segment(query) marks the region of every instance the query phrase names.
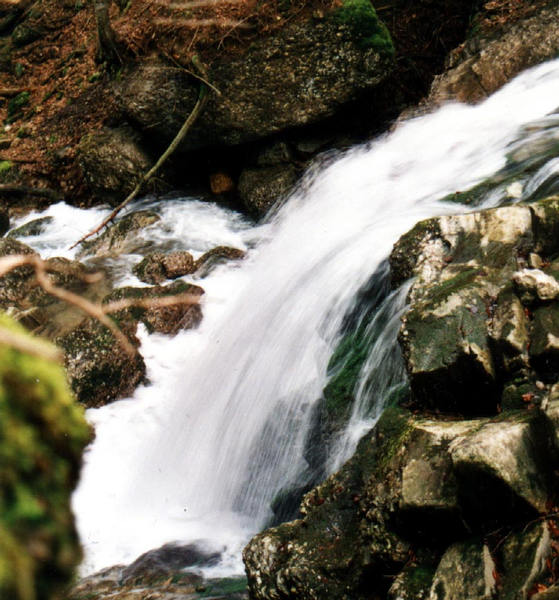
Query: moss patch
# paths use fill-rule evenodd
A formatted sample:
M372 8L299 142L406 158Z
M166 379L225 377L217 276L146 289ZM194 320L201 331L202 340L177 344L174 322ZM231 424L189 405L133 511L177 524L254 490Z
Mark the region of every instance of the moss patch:
M384 24L379 20L376 12L369 0L344 0L343 5L335 12L334 16L338 22L342 23L350 27L359 44L363 48L372 48L382 54L394 55L395 51L390 34Z
M82 451L89 438L89 429L83 417L83 412L74 402L68 389L64 373L60 367L46 360L28 355L3 345L0 348L0 597L12 600L46 600L54 597L56 590L67 583L81 554L70 508L70 494L77 481ZM0 326L22 333L23 329L12 322L7 316L0 314Z

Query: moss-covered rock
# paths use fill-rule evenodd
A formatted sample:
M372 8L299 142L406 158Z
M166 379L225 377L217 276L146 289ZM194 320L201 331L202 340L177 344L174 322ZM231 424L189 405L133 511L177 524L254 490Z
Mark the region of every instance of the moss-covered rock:
M78 479L82 451L89 438L89 429L84 419L82 410L74 403L61 368L48 360L25 354L2 344L0 348L0 597L7 600L53 600L60 597L61 587L67 584L81 557L81 553L70 507L70 494ZM5 316L0 315L0 326L22 332L21 327L16 326Z
M34 236L40 235L45 229L49 225L53 222L53 217L48 216L44 217L38 218L24 224L10 231L7 237L14 238Z
M208 78L223 94L211 95L203 112L181 145L183 151L220 145L233 145L267 137L278 132L316 122L332 115L343 105L380 85L389 75L393 67L393 58L389 50L389 38L368 2L353 0L339 10L295 21L269 35L258 38L239 56L226 55L213 61L208 72ZM163 141L170 143L194 105L200 84L186 73L171 66L155 61L137 67L124 75L116 90L117 97L127 118Z
M86 319L77 327L54 341L64 350L65 365L72 389L78 401L88 407L95 407L103 405L120 398L130 396L145 376L145 365L141 355L137 352L130 356L110 331L95 319ZM128 335L133 344L138 345L138 341L130 331Z
M203 277L207 275L214 267L227 261L234 260L242 260L246 255L245 251L235 248L227 246L218 246L204 253L201 257L196 260L195 267L198 276Z

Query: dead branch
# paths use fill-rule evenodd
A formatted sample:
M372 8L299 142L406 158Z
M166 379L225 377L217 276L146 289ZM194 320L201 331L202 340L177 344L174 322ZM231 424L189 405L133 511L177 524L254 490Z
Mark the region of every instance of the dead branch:
M0 88L0 96L5 97L11 97L16 96L21 93L29 90L27 89L29 88Z
M70 250L81 244L90 237L98 233L116 217L120 211L132 201L139 194L143 187L156 173L178 146L200 114L207 100L207 89L205 85L201 83L197 102L181 128L171 143L155 164L143 177L126 199L120 204L95 228L82 237L69 248ZM202 71L202 75L207 76L196 57L192 57L192 62L197 69Z
M53 190L46 188L37 188L17 185L9 184L0 184L0 195L12 194L21 195L28 195L44 197L56 202L63 200L62 196Z
M15 349L28 354L56 362L60 362L62 357L61 351L57 348L49 344L47 344L39 340L0 326L0 344L9 346Z
M102 305L103 311L108 314L132 307L136 307L148 309L154 309L183 304L198 304L200 298L198 295L185 293L183 294L173 295L155 298L137 299L124 299L112 302Z

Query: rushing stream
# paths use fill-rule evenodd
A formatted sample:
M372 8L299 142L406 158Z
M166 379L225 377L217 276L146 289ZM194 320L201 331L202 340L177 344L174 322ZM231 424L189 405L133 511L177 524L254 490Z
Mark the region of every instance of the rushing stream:
M448 199L488 181L474 198L477 207L533 198L559 189L559 114L552 114L559 106L559 60L529 70L479 106L448 105L433 113L401 124L391 133L365 145L316 163L289 200L263 226L253 227L234 213L193 199L174 199L163 203L143 202L161 213L162 221L144 232L156 247L189 249L196 255L220 243L250 250L243 263L221 266L199 282L205 288L204 319L199 329L181 333L174 338L140 333L150 384L139 388L133 398L87 412L97 431L74 500L80 534L86 549L85 572L132 560L141 553L169 541L198 542L223 553L214 575L241 571L240 549L271 517L270 504L279 491L302 484L309 478L304 452L314 408L327 381L327 364L363 289L373 290L379 305L371 322L371 349L356 390L356 400L348 426L330 452L326 466L331 472L350 456L360 436L376 422L389 393L405 379L395 340L406 290L388 293L386 259L396 239L424 217L473 209ZM104 209L82 211L57 204L46 212L56 218L41 236L26 241L48 255L58 254L104 215ZM127 255L113 265L123 284L138 283L128 270L140 257Z

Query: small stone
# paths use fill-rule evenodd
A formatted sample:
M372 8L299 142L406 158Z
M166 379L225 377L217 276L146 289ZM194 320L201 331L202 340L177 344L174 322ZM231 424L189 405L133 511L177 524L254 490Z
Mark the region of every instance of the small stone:
M541 269L543 262L542 258L537 254L535 253L530 253L528 259L528 263L531 269Z
M213 194L219 195L223 194L228 193L234 190L235 185L231 177L226 173L222 172L218 172L210 175L210 187Z

